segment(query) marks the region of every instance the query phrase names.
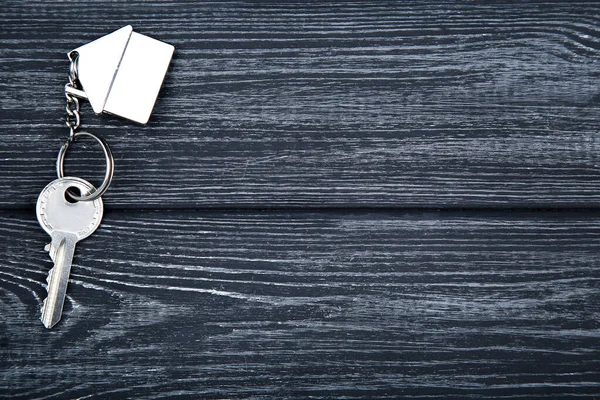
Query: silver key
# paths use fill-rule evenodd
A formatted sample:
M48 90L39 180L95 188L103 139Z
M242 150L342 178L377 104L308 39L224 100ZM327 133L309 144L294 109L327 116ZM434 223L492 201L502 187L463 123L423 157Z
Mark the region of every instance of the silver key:
M101 198L91 201L82 201L74 203L67 200L67 195L66 191L70 188L78 188L83 195L94 189L90 183L80 178L65 177L56 180L47 185L40 194L37 203L36 211L38 220L43 229L51 236L52 242L45 247L54 263L54 267L50 270L47 280L47 287L48 295L41 310L42 314L41 320L46 328L51 328L60 321L66 294L70 271L76 243L92 234L99 227L103 213L103 203Z

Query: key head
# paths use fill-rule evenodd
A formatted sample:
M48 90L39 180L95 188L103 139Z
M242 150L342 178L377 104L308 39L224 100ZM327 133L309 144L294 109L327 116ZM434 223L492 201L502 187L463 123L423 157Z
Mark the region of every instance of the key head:
M47 185L42 191L39 196L36 209L38 221L44 230L50 235L56 231L76 234L78 241L90 236L100 225L103 214L103 203L101 198L91 201L70 202L67 198L68 194L65 192L70 188L78 188L83 195L94 189L92 184L82 179L73 177L65 177L56 180Z

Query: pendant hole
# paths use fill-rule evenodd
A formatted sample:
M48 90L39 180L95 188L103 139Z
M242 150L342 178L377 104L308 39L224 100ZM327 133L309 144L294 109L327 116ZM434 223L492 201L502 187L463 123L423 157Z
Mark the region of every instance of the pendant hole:
M66 190L64 194L65 200L69 203L73 204L78 202L78 201L72 198L71 195L80 196L81 196L81 192L79 188L75 187L71 187Z

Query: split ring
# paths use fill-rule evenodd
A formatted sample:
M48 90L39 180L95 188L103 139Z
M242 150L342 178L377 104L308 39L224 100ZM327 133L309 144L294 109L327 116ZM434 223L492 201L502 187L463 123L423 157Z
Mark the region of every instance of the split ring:
M57 160L56 167L58 178L64 178L64 160L67 151L72 142L83 136L86 136L95 139L101 146L105 156L106 162L106 170L103 183L96 189L94 189L87 193L79 196L69 192L70 197L77 201L92 201L98 198L104 194L110 185L114 174L114 160L110 148L104 139L91 133L82 131L76 133L71 137L67 141L60 149Z

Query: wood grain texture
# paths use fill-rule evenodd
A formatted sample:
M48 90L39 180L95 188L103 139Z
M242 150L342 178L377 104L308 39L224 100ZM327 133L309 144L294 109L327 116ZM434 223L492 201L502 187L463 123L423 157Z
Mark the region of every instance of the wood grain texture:
M370 2L78 2L4 2L0 8L0 377L0 399L237 398L600 398L600 257L599 105L600 5L596 2ZM94 116L88 103L83 104L83 127L106 137L116 157L116 180L105 196L105 216L101 228L78 246L62 323L49 332L38 319L50 260L43 248L48 238L38 225L32 208L41 189L54 178L55 155L66 136L63 90L67 71L65 52L125 25L176 46L176 53L149 126L142 127L108 116ZM97 181L103 174L99 149L78 142L66 165L69 174ZM556 209L529 213L528 207Z
M63 320L54 330L46 331L38 320L45 275L51 265L43 248L46 238L29 212L0 212L0 235L4 260L0 265L0 396L13 399L116 398L373 398L483 397L520 398L595 397L600 391L598 364L600 329L599 285L600 213L509 213L481 212L400 213L396 212L358 213L221 213L107 212L103 227L78 247Z
M377 206L430 207L587 207L600 205L598 126L600 122L599 98L600 8L597 2L525 2L488 4L431 2L266 3L56 2L5 2L0 10L0 205L11 208L31 207L39 191L52 179L56 152L65 138L63 85L67 74L66 52L130 22L140 32L174 44L177 51L150 124L144 128L115 118L94 116L88 104L83 107L83 127L105 136L113 148L117 162L115 183L105 198L110 206L124 208ZM68 173L93 180L102 177L100 155L95 147L88 153L80 152L67 163Z

